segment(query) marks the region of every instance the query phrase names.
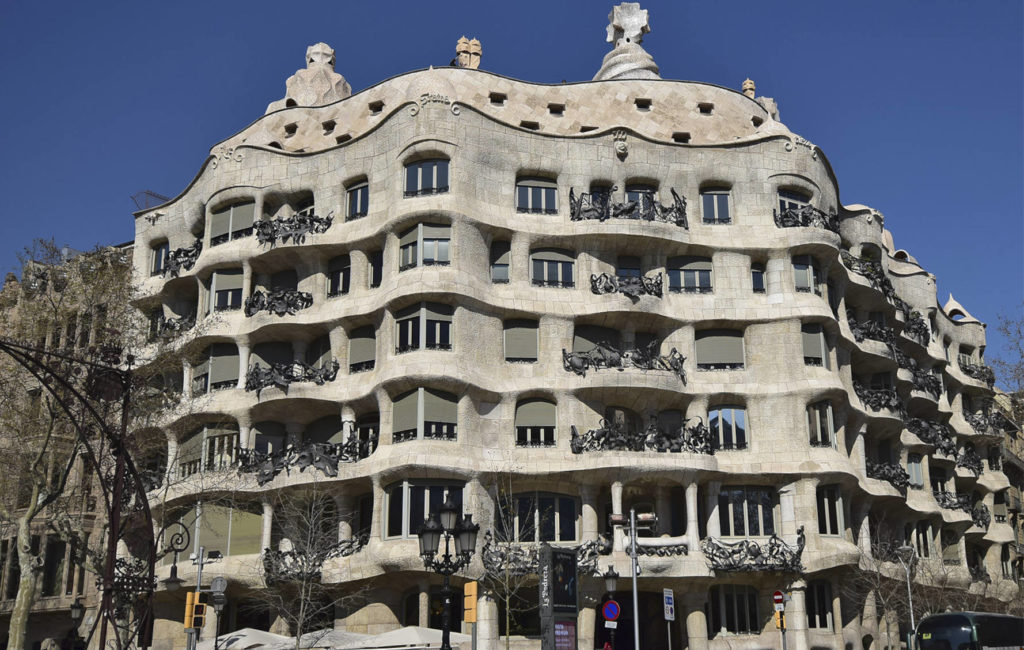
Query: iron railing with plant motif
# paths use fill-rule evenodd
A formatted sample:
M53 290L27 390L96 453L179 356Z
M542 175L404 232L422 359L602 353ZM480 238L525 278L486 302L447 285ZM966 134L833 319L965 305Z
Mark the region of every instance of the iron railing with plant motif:
M663 431L654 419L644 431L632 430L620 423L602 419L599 428L589 430L581 435L574 425L571 428L570 448L574 454L599 451L655 451L661 453L678 453L683 452L714 455L714 441L708 428L699 416L687 421L678 431Z
M893 344L895 337L893 330L881 324L874 321L867 321L857 322L853 310L847 310L847 316L849 327L857 342L861 342L865 339L869 339L891 345Z
M256 290L251 297L245 300L244 312L247 317L251 317L263 310L278 316L293 315L298 311L310 307L313 303L313 297L311 293L290 289L273 289L268 292Z
M169 252L162 273L163 277L177 277L183 271L191 270L194 266L202 250L203 246L201 239L196 239L192 246L179 248Z
M916 366L916 364L911 368L912 378L912 384L916 390L930 394L936 399L941 395L942 389L942 381L938 376L930 371Z
M587 370L612 369L624 370L628 368L636 368L642 370L664 370L672 372L686 385L686 375L683 365L686 359L673 347L667 356L657 354L661 343L654 341L644 347L627 349L623 351L602 340L588 352L569 352L562 349L563 365L565 370L585 377Z
M971 449L964 449L957 458L956 467L966 469L971 472L977 477L983 472L983 464L980 455L975 451Z
M977 503L971 511L972 520L975 526L986 530L989 528L992 518L989 508L983 503Z
M958 510L970 514L972 510L971 500L969 495L957 494L943 490L933 490L933 496L940 507L951 510Z
M855 257L847 251L843 250L839 253L844 266L851 271L866 278L873 288L881 292L889 303L901 310L904 315L905 319L909 319L912 312L908 303L900 298L890 280L886 275L880 262L876 260Z
M257 485L263 486L271 481L283 471L290 471L293 467L301 472L308 467L312 467L329 477L337 477L339 464L356 462L369 456L377 448L377 435L373 434L365 440L352 436L346 443L318 443L308 442L299 446L290 445L280 450L268 453L252 449L236 449L236 456L239 474L256 474Z
M368 533L327 546L285 551L266 548L263 553L262 560L265 581L270 586L281 583L311 581L320 581L324 562L330 559L350 556L362 550L368 542Z
M661 543L656 538L652 543L642 544L638 541L636 548L637 556L660 557L670 557L684 555L688 555L689 551L689 546L687 542L677 542Z
M937 451L945 456L956 457L957 448L952 429L948 424L917 418L911 418L906 421L907 429L924 442L935 446Z
M995 376L993 370L985 365L976 364L960 361L958 364L962 372L966 375L972 378L985 383L990 387L995 384Z
M612 202L612 194L617 191L617 187L613 187L609 190L597 191L576 195L574 189L570 189L570 217L572 221L591 220L605 221L609 219L625 219L669 223L688 229L686 210L686 199L678 194L674 188L670 190L673 200L672 205L664 205L654 199L653 193L639 193L639 200L616 203Z
M169 338L177 336L181 333L191 329L196 324L196 314L192 313L178 318L168 318L160 316L156 329L156 335L162 338Z
M815 227L824 229L839 234L839 220L836 210L832 209L827 213L811 205L804 205L797 207L791 207L781 211L773 210L775 225L780 228L799 227Z
M902 491L907 489L910 484L910 477L907 471L901 465L894 463L869 461L866 461L866 473L869 478L886 481L898 490Z
M930 330L925 320L918 311L913 311L904 324L903 334L922 345L927 346L928 341L930 334Z
M485 543L481 551L481 558L486 574L493 578L520 577L538 573L539 567L539 544L527 542L501 541L489 530L484 535ZM577 567L580 575L595 575L598 570L599 554L610 552L610 545L605 545L599 540L589 540L576 547Z
M635 303L644 294L660 298L663 296L663 279L661 274L657 273L652 276L623 276L604 273L598 275L591 274L591 288L593 293L598 295L619 293L627 297Z
M979 582L987 584L991 584L991 576L983 565L974 564L976 565L969 565L969 574L972 582Z
M325 233L333 222L333 212L326 217L320 217L314 214L310 209L296 214L290 217L279 218L272 220L260 220L255 223L254 234L260 245L269 243L273 245L280 241L286 244L289 239L295 244L302 244L308 235Z
M334 360L320 367L300 362L284 363L273 363L268 366L264 366L258 363L249 368L246 375L245 391L259 391L270 386L274 386L286 392L292 383L310 382L320 386L335 380L340 366L338 360Z
M797 530L797 542L795 546L788 544L774 533L763 545L749 538L735 542L725 542L712 537L707 537L702 540L700 545L709 566L712 570L726 572L766 571L803 573L801 557L805 544L804 526Z
M965 421L978 433L987 433L991 431L988 415L985 413L973 413L965 410L962 414Z
M906 409L902 401L894 388L870 388L866 386L858 380L853 381L854 390L859 399L869 408L873 411L880 411L884 409L897 414L905 419L906 415Z

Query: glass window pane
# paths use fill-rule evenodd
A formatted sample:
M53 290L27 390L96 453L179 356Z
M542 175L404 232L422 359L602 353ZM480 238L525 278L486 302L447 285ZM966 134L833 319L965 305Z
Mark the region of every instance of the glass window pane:
M703 217L704 221L711 221L715 220L715 199L714 195L706 193L702 195L702 203Z
M387 536L391 537L402 535L403 494L403 486L400 485L395 487L390 491L388 503Z
M734 534L730 525L729 502L729 495L728 490L724 490L719 494L718 503L719 522L722 534L728 536Z
M735 435L735 439L737 448L745 448L747 440L745 422L745 410L739 409L731 411L733 415L733 422Z
M535 510L534 497L531 495L527 497L523 496L516 498L516 505L518 520L517 541L535 541Z
M517 201L516 206L519 211L524 211L529 209L529 187L524 185L520 185L516 187L517 193Z
M753 536L761 534L759 507L760 505L756 491L753 491L747 495L747 517L749 528L749 534Z
M558 505L559 508L558 515L559 541L575 541L576 537L576 511L575 500L568 498L558 498Z
M548 211L553 211L557 209L556 196L556 188L544 188L544 208Z
M410 523L409 534L416 534L427 517L427 513L424 509L425 495L425 488L421 486L413 486L409 488L409 509L410 513L409 518Z
M444 503L446 489L442 486L434 486L429 488L429 512L438 513L442 504Z
M436 175L437 183L435 187L439 189L443 189L448 187L448 161L441 160L443 161L436 161Z
M552 497L538 497L538 504L539 532L539 541L555 541L555 499Z
M728 203L729 195L727 194L720 194L716 196L717 200L717 213L719 221L730 221L730 216Z
M414 192L419 189L418 182L418 165L413 164L406 166L406 192Z
M762 519L762 534L767 535L775 535L773 502L772 493L768 490L762 490L760 495Z
M543 283L545 278L544 273L545 266L543 260L535 259L532 261L533 271L533 281L539 283Z
M437 240L437 254L436 261L441 262L450 262L449 251L449 240L445 239Z

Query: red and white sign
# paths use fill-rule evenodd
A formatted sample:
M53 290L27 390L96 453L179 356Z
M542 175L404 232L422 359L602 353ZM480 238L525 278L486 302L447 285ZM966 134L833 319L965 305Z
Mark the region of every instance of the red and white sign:
M778 590L773 593L772 599L773 598L774 607L776 611L784 611L785 596L783 592Z

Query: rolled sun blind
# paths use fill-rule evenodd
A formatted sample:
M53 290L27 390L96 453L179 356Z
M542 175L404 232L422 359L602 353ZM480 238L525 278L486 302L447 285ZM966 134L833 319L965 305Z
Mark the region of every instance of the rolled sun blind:
M516 426L555 426L556 406L554 403L538 399L536 400L528 400L520 403L516 408L515 421Z
M803 356L808 357L823 358L821 325L816 324L802 325Z
M242 289L243 281L243 273L241 269L226 269L214 271L214 291Z
M515 320L507 322L505 326L505 357L515 359L536 359L538 355L538 324L534 321Z
M239 362L239 356L235 344L213 344L211 357L209 382L212 384L220 382L235 381L238 379Z
M177 460L178 464L182 464L195 461L200 459L202 455L203 433L203 429L199 429L178 444L177 455Z
M237 555L256 554L261 552L262 530L262 513L248 511L239 507L234 507L232 511L230 543L230 554Z
M562 250L544 249L532 251L531 257L536 260L540 260L566 262L573 262L575 258L572 254Z
M418 228L415 226L400 235L400 245L404 245L416 242L418 234Z
M587 352L595 348L598 343L604 342L617 347L619 344L619 337L618 332L609 328L586 325L580 325L575 328L573 347L573 352Z
M268 367L275 363L282 363L287 364L293 362L293 352L290 343L275 342L273 343L264 343L256 345L253 349L250 366L258 362L263 366Z
M271 277L271 287L274 289L285 289L296 290L298 281L297 276L297 272L294 270L286 270L273 274Z
M422 226L424 239L443 239L450 238L450 226L441 224L423 224Z
M253 227L255 202L245 202L247 203L237 204L232 207L231 227L233 231Z
M426 303L427 318L433 320L451 322L452 319L453 307L439 303Z
M509 264L510 254L510 242L494 242L491 247L490 256L490 264Z
M415 389L395 399L393 406L393 431L403 431L417 428L417 410L418 390Z
M453 423L457 421L457 400L455 396L444 392L424 389L424 420L428 421Z
M709 258L701 257L685 257L676 259L681 259L683 265L680 268L687 270L700 271L711 271L713 268L712 262Z
M367 326L356 329L350 334L350 342L349 363L353 364L371 361L375 360L375 347L376 343L374 330L371 326Z
M193 377L199 377L202 375L209 373L210 366L210 362L208 357L205 358L199 363L193 367Z
M211 238L215 238L229 233L231 210L229 206L220 210L211 212L209 229Z
M741 333L727 330L708 330L703 332L698 332L696 340L696 355L698 364L743 364L743 339Z
M338 416L328 416L315 421L310 424L305 431L304 438L307 442L336 444L344 442L344 431L342 423Z
M307 364L322 367L330 363L333 359L329 336L322 336L314 341L309 347L307 351Z

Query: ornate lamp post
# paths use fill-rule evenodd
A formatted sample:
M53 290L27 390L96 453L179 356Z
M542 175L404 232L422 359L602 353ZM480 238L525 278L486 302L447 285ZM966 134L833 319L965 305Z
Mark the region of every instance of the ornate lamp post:
M443 599L442 636L441 650L450 650L451 602L450 576L469 564L476 547L479 525L472 522L470 514L459 519L460 508L448 497L436 514L432 512L419 530L420 554L426 568L443 575ZM440 540L444 537L444 551L439 560L437 556ZM453 558L450 546L454 541L455 551Z
M76 598L72 605L70 605L70 615L73 625L72 631L73 633L73 641L76 648L81 637L79 634L79 628L85 613L85 606L80 602L80 598Z
M905 569L908 595L908 605L910 620L910 633L908 641L908 648L912 648L913 639L916 628L913 607L911 576L912 571L918 557L917 552L915 547L910 545L904 545L897 548L897 556ZM906 556L906 561L903 557Z
M187 527L179 522L172 522L163 528L157 536L157 545L159 548L159 543L171 528L176 526L180 529L176 531L169 537L166 547L162 551L161 555L173 552L174 556L170 570L169 577L160 581L166 590L170 592L176 591L180 588L184 581L178 577L177 568L178 554L188 549L190 541L190 534Z

